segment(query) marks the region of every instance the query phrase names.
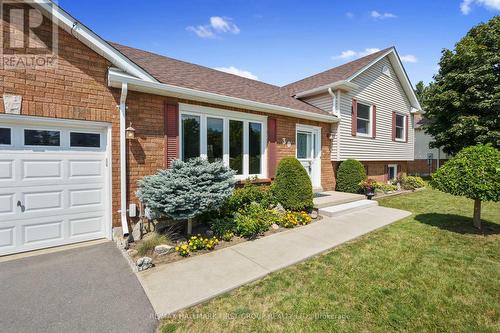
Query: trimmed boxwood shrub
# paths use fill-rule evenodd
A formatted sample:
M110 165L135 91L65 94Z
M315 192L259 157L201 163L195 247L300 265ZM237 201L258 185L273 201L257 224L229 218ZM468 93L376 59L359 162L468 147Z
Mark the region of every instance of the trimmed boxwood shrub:
M311 181L306 171L300 162L296 158L289 157L281 159L277 169L276 176L271 186L271 194L274 201L280 203L285 209L294 211L307 210L311 209L313 206L313 194Z
M360 183L367 178L365 168L359 161L355 160L347 160L342 162L338 168L337 173L337 179L336 190L342 192L355 193L359 193L361 190Z

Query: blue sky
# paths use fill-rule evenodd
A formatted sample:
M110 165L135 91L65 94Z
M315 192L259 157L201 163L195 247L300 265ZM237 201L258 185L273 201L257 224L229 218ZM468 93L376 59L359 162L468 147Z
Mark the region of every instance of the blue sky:
M405 66L413 84L420 80L428 83L437 70L437 65L442 48L451 48L471 27L500 13L500 0L424 0L416 1L394 0L375 1L361 0L342 1L244 0L217 1L213 0L186 0L182 1L152 0L143 1L133 0L108 1L98 0L58 0L61 6L105 39L186 61L214 68L221 68L277 85L283 85L352 60L368 52L394 45L405 61Z

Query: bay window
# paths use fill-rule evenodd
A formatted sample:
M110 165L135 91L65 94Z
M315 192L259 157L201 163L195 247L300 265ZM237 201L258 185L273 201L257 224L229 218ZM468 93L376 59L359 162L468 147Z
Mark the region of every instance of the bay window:
M179 109L180 113L180 156L184 160L196 157L205 158L211 162L221 160L237 173L237 178L243 179L253 175L265 179L266 161L264 157L267 137L267 117L231 111L220 110L215 108L181 104Z

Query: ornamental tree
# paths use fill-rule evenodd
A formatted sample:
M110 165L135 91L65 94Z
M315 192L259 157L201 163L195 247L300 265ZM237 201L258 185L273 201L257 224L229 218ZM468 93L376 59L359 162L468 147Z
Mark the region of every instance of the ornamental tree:
M442 147L446 153L453 155L468 146L491 143L495 148L500 149L500 16L495 16L489 22L478 25L470 30L455 46L454 50L444 49L439 64L440 70L427 90L420 86L418 92L425 111L424 116L428 121L426 132L432 136L434 140L431 144L433 148Z
M173 161L171 169L160 170L154 175L147 176L138 182L137 198L156 216L171 218L175 220L188 220L188 234L192 233L192 219L207 211L218 209L233 192L235 183L234 172L219 161L211 163L204 159L195 158L185 162L179 160Z
M432 176L431 185L438 190L458 196L465 196L474 200L474 206L473 223L476 228L481 229L481 201L491 201L498 202L500 199L500 151L490 145L478 145L466 148L461 151L453 158L436 171Z

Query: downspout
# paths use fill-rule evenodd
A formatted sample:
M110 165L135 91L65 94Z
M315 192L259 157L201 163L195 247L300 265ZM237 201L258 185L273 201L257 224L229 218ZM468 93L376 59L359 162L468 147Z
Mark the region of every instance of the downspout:
M127 176L126 163L126 139L125 135L126 125L126 102L128 90L128 83L122 83L122 87L121 92L119 110L120 108L120 209L122 232L124 237L127 237L129 235L129 231L127 219L126 197L127 193L127 181L126 174Z
M336 124L336 136L337 150L336 154L337 156L337 161L340 161L340 127L342 116L341 118L340 105L340 90L337 90L337 94L333 91L331 87L329 89L328 87L328 92L332 97L332 113L337 117L338 121Z

